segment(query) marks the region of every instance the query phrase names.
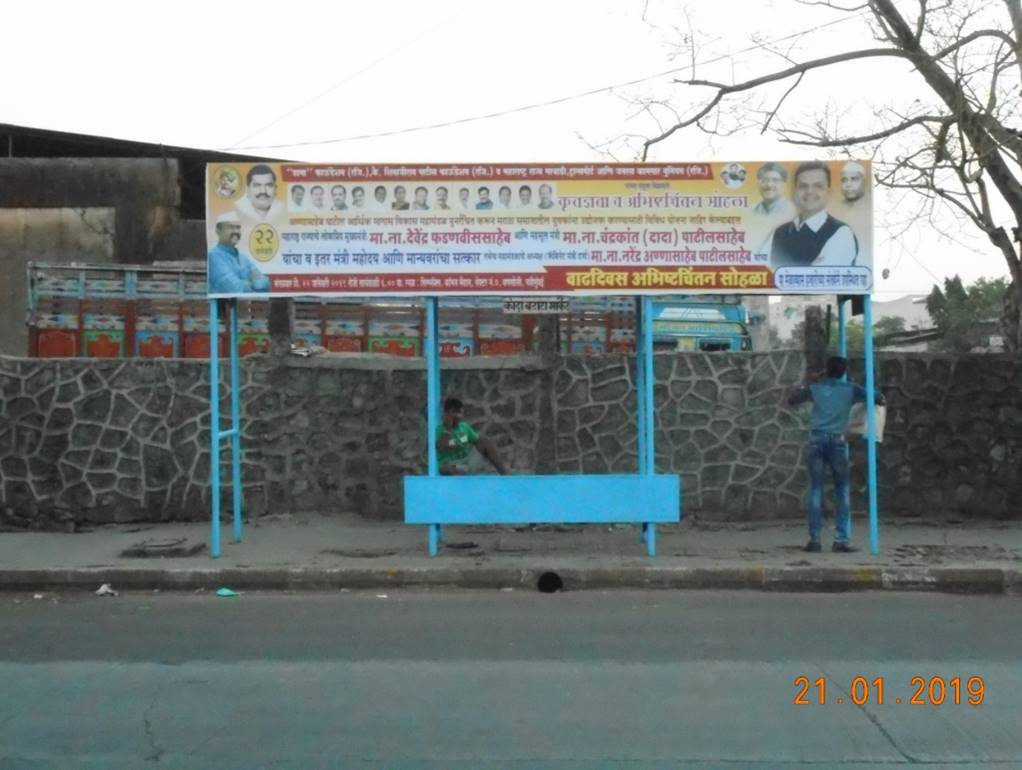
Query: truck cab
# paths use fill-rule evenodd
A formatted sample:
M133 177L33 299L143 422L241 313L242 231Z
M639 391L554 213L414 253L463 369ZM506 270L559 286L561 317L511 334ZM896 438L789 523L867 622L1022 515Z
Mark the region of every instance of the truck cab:
M655 350L666 350L714 352L736 352L753 350L748 328L749 320L748 312L741 302L741 297L720 295L701 295L655 299L653 305L653 341Z

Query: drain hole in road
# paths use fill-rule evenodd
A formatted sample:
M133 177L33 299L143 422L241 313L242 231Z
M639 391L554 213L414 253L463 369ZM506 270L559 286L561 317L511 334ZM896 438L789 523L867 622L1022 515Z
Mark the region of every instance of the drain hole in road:
M537 582L537 588L540 593L554 593L563 589L563 582L561 578L557 573L548 571L541 574Z

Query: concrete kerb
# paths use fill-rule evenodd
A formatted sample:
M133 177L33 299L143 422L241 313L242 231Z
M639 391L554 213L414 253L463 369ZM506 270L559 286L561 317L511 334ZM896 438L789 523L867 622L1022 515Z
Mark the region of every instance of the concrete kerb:
M891 590L930 590L955 593L964 593L997 594L1006 593L1006 587L1009 582L1008 574L1013 573L1018 574L1019 570L1008 570L996 568L979 568L945 567L943 568L883 569L883 588Z
M554 570L562 578L566 590L604 589L609 588L696 589L763 589L765 568L761 566L737 567L717 567L653 566L630 566L611 568L595 568Z
M881 589L885 587L882 578L883 568L871 566L859 566L857 567L774 567L766 569L764 575L764 589L776 591L810 591L819 592Z
M1022 595L1022 570L1005 570L1003 575L1004 579L1004 594L1017 596Z
M944 568L834 567L735 567L633 566L556 569L531 566L464 566L444 565L388 567L311 568L139 569L109 568L27 570L0 570L0 591L74 590L94 590L103 583L110 583L118 590L212 591L223 585L238 590L318 590L404 588L522 589L535 591L540 575L551 570L559 575L566 590L633 589L715 590L757 590L787 592L833 592L875 590L1022 595L1022 569L948 567Z

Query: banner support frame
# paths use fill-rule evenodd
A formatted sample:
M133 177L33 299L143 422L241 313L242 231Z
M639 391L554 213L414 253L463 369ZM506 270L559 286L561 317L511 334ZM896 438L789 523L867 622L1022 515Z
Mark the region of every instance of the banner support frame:
M231 469L233 542L241 542L243 533L241 465L240 394L240 364L238 352L238 299L226 300L228 308L229 386L231 427L221 431L220 377L219 344L220 340L218 299L209 299L209 333L210 337L209 366L210 388L210 475L211 521L210 547L211 557L215 559L221 557L221 469L220 464L221 444L224 439L230 439L231 455Z

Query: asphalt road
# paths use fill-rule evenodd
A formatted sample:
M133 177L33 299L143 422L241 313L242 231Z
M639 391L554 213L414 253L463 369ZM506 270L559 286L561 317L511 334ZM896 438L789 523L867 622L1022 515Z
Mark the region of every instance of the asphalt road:
M303 769L346 767L408 769L750 767L888 768L923 763L930 768L1022 767L1022 599L883 593L830 595L703 592L595 592L556 594L461 591L250 595L226 600L208 595L136 594L117 597L0 594L0 769L144 768ZM970 677L983 678L983 703L968 704ZM806 705L795 705L797 677L807 677ZM913 705L913 677L922 677L921 705ZM953 678L961 680L958 705ZM826 704L819 704L821 678Z

